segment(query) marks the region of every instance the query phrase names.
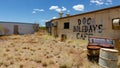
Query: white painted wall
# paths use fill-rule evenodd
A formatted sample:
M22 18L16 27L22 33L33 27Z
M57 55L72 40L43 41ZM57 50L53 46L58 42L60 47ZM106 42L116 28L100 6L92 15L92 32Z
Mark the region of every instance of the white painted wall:
M9 35L14 34L14 25L18 25L18 28L19 34L33 34L35 31L33 27L33 24L26 24L22 23L24 24L20 23L10 23L4 22L0 22L0 35ZM5 33L5 31L6 31L6 32Z
M19 30L19 34L33 34L35 32L33 28L33 25L29 24L19 24L18 26ZM17 24L16 23L16 25L17 25Z
M9 23L0 23L0 28L1 30L0 31L2 31L0 34L1 35L6 34L4 35L8 35L13 34L13 24ZM5 28L10 30L6 33L8 34L3 33L5 32L4 29Z

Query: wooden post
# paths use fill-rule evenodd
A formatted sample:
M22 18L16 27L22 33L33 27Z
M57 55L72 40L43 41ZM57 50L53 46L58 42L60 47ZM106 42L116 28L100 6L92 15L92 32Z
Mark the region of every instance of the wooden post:
M118 54L120 55L120 43L119 39L115 39L115 50L116 48L119 52Z

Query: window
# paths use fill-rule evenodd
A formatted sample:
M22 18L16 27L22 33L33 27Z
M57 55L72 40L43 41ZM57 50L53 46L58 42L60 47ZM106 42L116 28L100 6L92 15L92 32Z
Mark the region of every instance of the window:
M112 20L112 28L115 30L120 30L120 18L116 18Z
M67 23L64 23L64 29L69 29L69 22L65 22Z

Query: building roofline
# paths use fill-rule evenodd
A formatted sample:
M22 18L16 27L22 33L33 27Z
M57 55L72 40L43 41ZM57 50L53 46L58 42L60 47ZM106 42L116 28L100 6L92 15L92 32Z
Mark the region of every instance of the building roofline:
M0 23L9 23L20 24L30 24L28 25L38 24L36 23L29 23L17 22L12 22L4 21L0 21Z
M63 18L68 18L81 15L92 13L101 11L110 9L115 8L119 8L120 6L120 5L115 6L111 7L110 7L97 10L91 11L90 11L83 13L73 15L66 17L59 18L55 19L52 19L52 22L54 20L65 19Z

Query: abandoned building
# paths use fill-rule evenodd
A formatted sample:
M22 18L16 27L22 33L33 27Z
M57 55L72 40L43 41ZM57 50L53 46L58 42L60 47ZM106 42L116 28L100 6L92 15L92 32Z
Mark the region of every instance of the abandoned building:
M51 22L53 21L48 21L44 24L46 25L46 31L50 34L48 35L52 35L52 23Z
M38 32L39 24L26 23L12 22L5 22L1 21L0 24L0 35L6 35L19 34L32 34L36 32L37 30Z
M87 12L79 14L73 15L66 14L65 18L64 16L63 18L62 15L64 13L59 13L60 17L61 18L53 19L50 21L45 23L47 24L46 26L48 31L47 32L52 35L52 36L61 38L61 41L65 41L67 39L71 39L84 40L88 40L88 45L91 41L92 43L96 43L100 46L109 47L108 45L112 45L113 47L119 51L119 55L120 53L120 5L116 6L111 7L98 10ZM51 25L48 25L49 24Z
M91 36L101 36L115 38L119 38L120 40L120 5L118 6L116 6L112 7L99 10L84 13L80 14L74 15L69 16L71 15L66 15L66 17L62 17L61 15L63 14L61 12L60 17L60 18L50 20L52 21L46 22L46 24L50 24L51 25L46 25L48 32L49 33L56 37L62 37L64 36L65 38L78 39L85 39Z

